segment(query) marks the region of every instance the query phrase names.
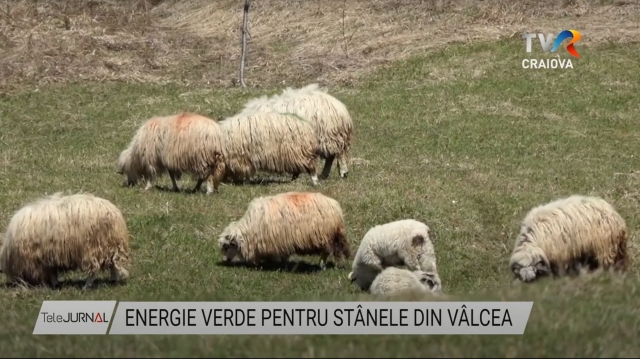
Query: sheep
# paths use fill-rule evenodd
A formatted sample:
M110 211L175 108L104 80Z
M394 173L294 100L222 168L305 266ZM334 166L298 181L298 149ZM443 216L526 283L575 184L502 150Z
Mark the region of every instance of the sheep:
M48 197L44 197L27 204L17 211L11 219L5 234L0 253L0 266L4 274L14 283L21 282L30 285L49 285L53 288L57 288L59 281L59 275L67 271L82 270L87 274L84 290L91 288L96 275L99 271L110 269L112 281L125 281L129 276L128 267L130 259L129 234L125 220L120 210L108 200L85 193L72 194L66 196L59 192Z
M370 293L374 295L381 295L385 296L412 293L428 293L436 289L436 285L435 277L428 273L419 270L411 271L404 269L393 267L388 267L375 277L370 287Z
M430 228L425 224L413 219L404 219L373 227L365 234L359 246L352 264L352 270L348 276L349 280L356 283L363 291L368 290L375 277L387 267L405 265L410 271L421 270L432 276L434 281L435 291L441 291L442 285L437 272L437 263L434 248L429 236Z
M333 162L337 158L337 164L341 178L347 178L351 143L354 125L351 117L345 105L327 92L327 88L320 88L318 84L311 84L300 89L288 88L279 95L275 95L271 97L264 96L250 100L245 105L244 109L271 110L293 113L312 123L319 141L318 146L318 154L325 162L321 177L326 180L329 176Z
M180 191L177 181L180 173L189 173L198 181L192 192L198 192L203 182L207 180L207 188L206 193L210 194L218 191L219 184L224 176L226 167L226 152L225 141L221 127L215 120L194 113L184 112L171 117L164 145L161 152L161 160L171 179L174 191Z
M331 254L336 262L348 259L350 255L342 209L337 201L320 193L306 192L288 192L280 194L255 198L250 202L244 215L240 220L231 222L223 231L218 239L224 262L229 263L236 257L247 262L258 264L264 260L277 260L286 263L291 255L321 255L320 267L326 270L326 261ZM292 270L297 268L299 261Z
M267 171L280 174L289 173L293 175L293 180L297 179L300 173L307 172L311 177L312 183L315 187L318 183L316 171L318 156L316 152L318 144L312 125L308 122L293 114L280 113L273 111L263 111L245 110L235 116L226 119L220 122L226 137L227 163L227 176L240 180L253 176L258 171Z
M152 186L154 181L163 175L166 170L161 158L161 153L164 146L166 135L169 130L169 125L174 116L156 116L146 121L139 127L129 145L120 154L116 166L116 173L123 174L127 177L122 185L129 186L135 186L141 179L146 182L145 190L149 190Z
M612 268L617 271L626 271L629 265L627 254L628 232L625 221L607 201L597 197L573 195L533 208L523 219L508 266L515 276L514 281L531 282L540 277L551 276L577 275L600 268L605 269Z

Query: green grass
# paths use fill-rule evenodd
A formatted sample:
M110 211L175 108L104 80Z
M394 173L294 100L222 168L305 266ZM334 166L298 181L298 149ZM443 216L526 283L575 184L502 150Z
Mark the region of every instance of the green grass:
M348 268L301 274L221 267L216 237L229 222L240 217L253 197L294 190L313 190L306 175L295 182L262 186L222 186L217 196L193 195L121 187L122 178L115 174L115 160L141 122L151 116L189 110L213 117L233 115L250 97L281 91L277 89L247 91L134 85L77 85L6 96L0 100L0 219L4 226L19 207L45 193L89 191L113 201L124 212L131 233L134 264L128 284L117 287L99 287L90 292L67 288L58 291L1 289L0 294L0 346L3 356L117 357L124 356L178 357L182 356L391 357L471 356L475 357L552 356L640 356L640 300L637 264L628 276L543 281L531 285L511 286L508 261L520 220L532 206L575 193L601 196L612 202L627 221L634 243L638 239L635 230L640 220L638 158L640 151L638 45L579 48L582 58L574 61L574 70L523 70L520 65L525 47L519 39L502 43L451 47L401 63L377 73L360 88L333 88L331 92L348 106L356 125L349 179L339 180L335 167L329 180L322 182L320 191L339 200L343 208L353 251L364 234L371 226L409 217L426 222L433 228L440 275L452 300L534 300L534 305L524 336L252 336L32 337L31 333L42 300L84 299L149 301L328 300L372 300L347 281ZM166 176L160 184L170 184Z

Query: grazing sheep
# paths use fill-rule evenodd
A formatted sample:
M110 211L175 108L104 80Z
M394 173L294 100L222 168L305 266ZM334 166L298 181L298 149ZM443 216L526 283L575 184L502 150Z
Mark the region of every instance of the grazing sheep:
M316 171L318 156L316 152L317 142L313 128L310 123L293 114L287 114L270 111L263 111L245 110L237 115L222 121L221 126L225 132L227 147L227 175L237 180L245 179L254 175L258 171L267 171L280 174L290 172L295 180L301 172L307 172L311 177L313 185L317 185L318 181Z
M242 260L256 264L263 260L277 259L285 263L291 255L321 255L321 268L325 269L328 256L333 255L335 261L348 259L350 251L346 236L346 231L341 206L337 201L320 193L302 192L288 192L275 195L256 198L251 201L245 214L239 221L231 222L224 230L218 239L225 262L229 262L237 256Z
M541 276L554 275L552 276L574 275L600 268L613 268L620 271L626 271L628 266L627 248L628 232L624 220L611 205L601 198L577 195L573 195L534 208L527 214L522 223L509 264L516 278L524 282L530 282Z
M171 179L174 191L179 191L177 180L180 173L190 173L197 183L193 191L198 193L203 182L207 180L207 195L218 191L219 184L224 176L226 155L225 143L221 127L216 121L203 116L191 113L181 113L172 117L169 124L164 146L161 153L162 162L168 172Z
M156 179L162 176L166 169L162 161L161 155L164 145L166 135L169 130L169 125L174 116L166 116L164 117L154 117L148 120L139 127L130 143L126 149L122 151L118 158L116 172L127 176L123 184L127 186L134 186L141 180L146 182L145 190L149 190Z
M356 253L352 266L352 270L349 274L349 279L356 282L362 290L368 290L375 277L387 267L405 265L410 271L421 270L434 277L436 291L441 291L441 282L437 272L435 251L429 236L429 227L424 223L411 219L405 219L376 226L370 229L363 238Z
M8 226L0 253L0 266L4 274L13 282L23 282L31 285L48 284L55 288L58 284L58 276L66 271L81 270L88 274L84 290L91 287L97 273L102 270L110 269L112 280L126 280L129 276L127 268L130 259L129 236L125 220L120 210L108 200L89 194L77 194L65 196L60 192L28 204L15 213Z
M351 142L353 131L353 121L345 105L327 92L327 88L320 88L318 84L312 84L299 89L287 88L282 94L271 97L264 96L248 101L245 105L245 109L266 110L272 110L283 112L294 113L313 124L318 140L318 155L326 161L322 173L322 178L328 178L333 162L336 158L341 177L346 179L348 172L348 165Z
M374 295L386 295L384 296L413 293L427 293L434 290L437 285L434 276L425 272L419 270L411 271L394 267L388 267L375 277L370 288L370 293Z

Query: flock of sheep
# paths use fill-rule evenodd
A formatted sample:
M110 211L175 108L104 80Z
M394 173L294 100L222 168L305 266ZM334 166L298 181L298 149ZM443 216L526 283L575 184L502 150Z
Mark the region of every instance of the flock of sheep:
M260 171L291 175L294 179L304 172L309 174L314 185L318 183L317 167L319 158L326 161L320 178L328 178L335 159L342 179L347 176L353 123L345 105L315 84L301 89L288 89L270 98L265 96L249 101L241 112L220 122L191 113L151 118L140 127L117 161L117 172L125 176L125 185L133 186L143 182L148 190L157 178L168 173L175 191L183 174L190 174L197 182L194 191L199 191L205 181L207 194L215 192L223 180L244 181ZM88 194L65 195L58 193L28 204L16 212L8 225L0 251L0 267L9 280L29 285L58 285L59 277L64 271L81 270L87 274L86 288L90 288L97 274L103 270L110 270L112 281L128 279L131 257L127 224L121 212L111 201ZM627 250L629 234L624 220L609 203L600 198L574 195L532 209L523 220L509 264L514 276L521 281L530 282L541 276L575 275L602 269L626 271L629 265ZM291 255L318 255L323 269L330 255L337 262L348 261L351 255L342 208L337 200L317 192L300 191L259 197L252 200L242 218L227 225L218 238L224 262L236 259L255 264L265 261L286 262ZM413 219L402 219L372 227L360 242L348 278L364 291L377 295L389 295L404 292L441 293L443 288L428 225Z

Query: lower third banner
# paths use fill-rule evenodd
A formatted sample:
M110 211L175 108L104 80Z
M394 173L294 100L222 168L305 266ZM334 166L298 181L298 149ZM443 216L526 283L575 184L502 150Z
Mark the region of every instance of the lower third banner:
M165 335L515 335L523 335L534 302L304 302L119 302L114 316L115 301L44 301L34 329L34 334L106 334L109 327L109 334L132 335L148 334Z

